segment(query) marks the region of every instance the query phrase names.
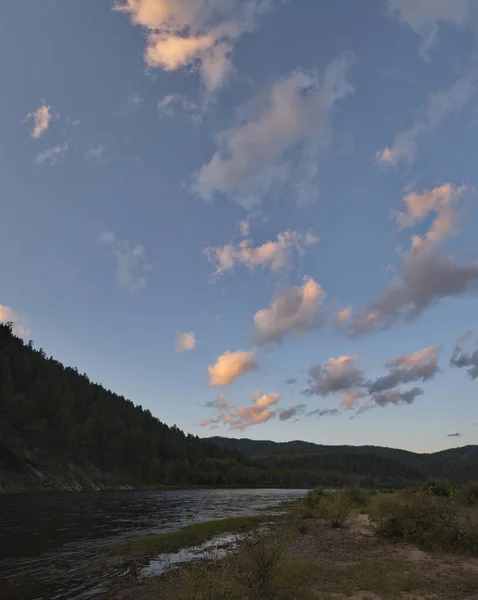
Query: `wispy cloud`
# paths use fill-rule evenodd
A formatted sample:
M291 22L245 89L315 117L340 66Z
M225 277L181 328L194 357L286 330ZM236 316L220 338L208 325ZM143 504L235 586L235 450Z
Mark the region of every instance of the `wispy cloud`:
M392 167L405 160L409 165L415 160L420 138L430 134L438 128L447 117L464 109L476 93L478 89L476 71L476 66L471 73L458 79L449 88L430 94L425 114L423 119L415 122L410 128L398 133L392 145L378 151L376 156L379 163Z
M187 351L191 351L195 348L197 343L195 331L184 332L178 331L176 341L176 351L181 354Z
M336 416L340 414L340 409L335 409L321 408L312 411L308 413L307 414L308 417L312 416L319 417L331 417Z
M333 323L338 326L339 326L351 319L353 312L351 307L346 307L336 312L336 313L333 318Z
M146 29L146 47L144 58L149 67L172 71L185 68L198 71L207 93L212 94L224 85L233 69L232 52L237 41L244 33L252 31L256 26L260 17L280 3L275 0L229 0L225 2L221 0L126 0L115 5L116 10L129 14L133 23Z
M368 393L374 394L386 391L396 387L401 384L405 384L418 381L424 382L434 377L439 373L438 361L439 357L439 351L438 347L430 347L409 355L402 356L385 364L389 371L387 375L378 378L368 383Z
M255 327L252 336L254 345L260 346L270 343L280 343L288 336L300 336L320 326L323 322L320 311L325 294L323 288L310 277L306 277L301 287L288 287L282 290L271 303L270 308L259 310L254 317Z
M465 24L469 18L471 5L470 0L387 0L388 9L390 14L398 17L400 21L408 26L413 31L422 38L422 43L420 49L420 53L424 58L428 58L428 53L436 38L440 23L453 24L459 26Z
M288 268L291 264L293 253L302 255L306 248L318 242L318 238L310 233L304 235L293 231L287 231L278 234L275 241L269 241L259 246L254 247L251 240L247 239L243 240L237 244L231 242L221 247L211 247L204 250L205 254L210 262L215 265L215 276L219 277L225 273L233 270L241 265L253 271L257 268L268 269L273 272Z
M407 208L407 212L394 214L394 218L403 226L411 226L424 219L433 211L437 214L426 234L422 237L415 235L411 237L411 246L408 252L402 254L402 263L396 279L388 285L383 294L363 311L356 312L346 329L351 337L358 336L388 329L398 322L411 321L417 318L431 306L446 297L460 296L472 291L474 285L478 280L478 262L461 263L451 256L441 254L440 249L443 242L451 235L458 231L460 214L458 202L467 189L463 186L455 186L451 184L445 184L436 188L419 193L409 193L404 199Z
M451 366L458 368L466 368L468 374L471 379L478 379L478 337L475 332L469 331L458 339L455 346L450 362ZM477 348L465 352L464 345L469 342L471 342Z
M27 327L25 319L14 311L14 310L7 306L0 304L0 323L13 323L13 333L17 336L23 338L27 337L30 333L30 329Z
M90 148L85 152L85 158L86 160L100 164L106 164L109 159L106 153L106 147L103 143L98 145Z
M115 233L110 231L104 231L98 237L98 242L116 260L116 280L119 285L131 291L137 291L146 288L148 284L145 274L151 267L147 264L145 251L143 245L132 245L126 240L119 239Z
M228 425L231 429L242 431L251 426L264 423L276 417L277 411L276 407L281 395L275 393L267 394L260 392L252 392L252 404L245 406L230 406L221 393L216 401L208 404L209 408L215 408L217 412L216 415L201 422L201 426L208 426L213 429L219 424Z
M416 398L424 393L423 388L415 387L407 391L402 391L396 388L387 390L379 393L374 394L371 398L374 404L380 407L385 407L391 404L391 405L412 404L416 399Z
M297 404L290 407L282 409L279 413L279 421L285 421L295 419L304 413L306 409L306 404Z
M462 434L458 432L454 433L447 434L447 437L462 437Z
M298 383L298 379L296 378L287 378L284 383L287 385L294 385Z
M257 205L272 191L300 202L307 202L317 198L318 194L317 180L319 156L330 141L330 122L331 114L339 101L354 91L346 79L346 74L351 62L351 57L342 57L331 64L322 75L297 71L286 78L276 81L258 98L240 110L237 125L223 131L217 135L217 150L209 162L201 167L195 174L192 189L202 199L211 200L218 195L228 196L247 208Z
M47 165L53 166L62 160L63 160L68 149L68 145L65 143L52 147L38 154L35 158L35 163L38 165Z
M214 387L227 386L231 384L240 377L251 372L257 371L259 367L256 361L254 352L250 351L241 351L230 352L228 351L218 357L215 363L208 368L209 376L209 387Z
M203 120L200 106L190 99L188 96L180 94L172 94L164 97L158 103L158 110L160 117L174 118L181 114L184 115L189 122L196 126L201 125Z
M34 139L38 139L48 130L51 120L58 117L58 115L53 115L51 111L52 107L45 104L42 104L39 108L32 112L27 115L24 122L32 118L34 122L34 126L32 130L31 135Z

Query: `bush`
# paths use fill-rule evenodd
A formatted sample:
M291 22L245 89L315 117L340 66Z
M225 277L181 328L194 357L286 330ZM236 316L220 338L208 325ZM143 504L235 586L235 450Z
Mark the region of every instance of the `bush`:
M369 497L369 493L360 486L350 486L344 490L347 497L354 506L362 506L367 504Z
M320 487L316 487L308 492L305 497L303 502L305 507L312 510L318 508L321 500L328 494L324 489Z
M454 490L451 484L448 480L431 478L429 478L422 488L423 491L430 494L441 497L450 497L454 495Z
M376 534L387 538L402 539L432 550L464 552L474 554L478 551L478 529L463 518L455 504L447 497L434 496L429 493L422 493L416 494L406 493L397 501L384 500L378 506L374 517L377 523Z
M286 540L285 536L282 531L262 534L256 532L250 535L241 545L238 554L233 561L233 576L239 586L244 589L261 598L264 597L264 593L279 570L280 562L284 552Z
M466 504L471 505L478 503L478 482L473 482L464 486L462 490L461 494Z
M323 497L319 504L319 514L324 518L330 521L330 524L334 527L343 527L349 520L353 510L353 506L346 492L341 491L328 494L327 496Z

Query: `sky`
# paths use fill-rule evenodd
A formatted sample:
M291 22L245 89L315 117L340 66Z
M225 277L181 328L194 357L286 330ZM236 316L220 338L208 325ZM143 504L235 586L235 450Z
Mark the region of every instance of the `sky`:
M13 321L16 334L110 389L151 410L160 420L202 437L217 435L281 441L301 439L323 444L381 445L425 452L478 443L478 246L477 173L478 131L478 6L471 0L143 0L96 1L18 0L0 3L0 229L0 321Z

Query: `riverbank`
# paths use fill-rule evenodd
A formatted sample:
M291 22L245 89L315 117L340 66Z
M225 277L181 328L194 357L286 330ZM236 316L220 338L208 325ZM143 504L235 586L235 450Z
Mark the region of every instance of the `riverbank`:
M473 507L460 508L455 501L403 494L377 494L347 502L343 492L337 492L326 500L322 498L291 505L287 514L275 517L273 521L250 522L247 535L240 538L233 548L218 555L208 554L204 560L192 562L169 570L157 577L146 578L140 575L131 584L109 592L105 597L117 600L156 600L160 598L174 598L178 600L242 600L246 599L297 600L338 600L348 598L355 600L476 600L478 585L478 509ZM393 523L395 527L405 513L404 531L386 529ZM455 529L460 539L449 536ZM412 544L408 536L416 535ZM411 507L415 513L406 512Z

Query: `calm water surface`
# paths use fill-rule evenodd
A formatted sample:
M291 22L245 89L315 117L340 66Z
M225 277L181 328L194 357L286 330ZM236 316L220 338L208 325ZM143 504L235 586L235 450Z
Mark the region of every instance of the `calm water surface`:
M100 576L94 569L94 557L110 546L119 542L144 536L176 530L188 524L214 519L257 514L267 506L304 495L304 490L264 490L202 490L134 491L82 493L8 495L0 496L0 595L6 581L10 584L18 577L27 574L38 583L44 583L48 590L32 592L28 599L59 599L101 597L104 582L122 574L104 571Z

